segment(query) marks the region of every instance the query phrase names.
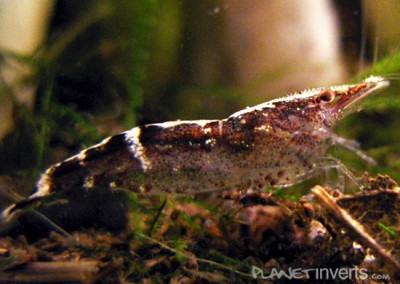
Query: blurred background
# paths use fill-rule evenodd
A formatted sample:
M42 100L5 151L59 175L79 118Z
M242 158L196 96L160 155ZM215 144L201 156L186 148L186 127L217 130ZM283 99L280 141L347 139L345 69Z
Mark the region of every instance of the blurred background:
M88 0L84 1L18 0L0 0L0 172L1 176L0 191L10 192L9 177L22 183L16 187L30 190L39 173L52 163L59 161L107 136L141 124L180 119L220 119L239 109L307 88L346 83L371 73L384 76L399 77L399 58L400 31L399 26L400 2L396 0L367 1L319 0L240 1L182 0ZM365 102L365 111L349 116L336 129L340 135L358 140L366 151L378 161L377 166L367 165L354 154L335 149L335 154L344 159L345 164L357 170L388 173L399 180L400 160L400 134L398 128L400 121L400 96L397 81L393 80L391 88Z

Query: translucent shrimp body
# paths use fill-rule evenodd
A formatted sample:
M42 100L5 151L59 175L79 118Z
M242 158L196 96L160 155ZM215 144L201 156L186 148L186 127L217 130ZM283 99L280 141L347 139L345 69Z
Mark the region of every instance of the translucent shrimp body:
M224 120L176 121L140 126L108 138L68 159L52 166L43 173L36 185L36 191L29 199L11 206L3 212L4 218L17 209L25 206L38 198L60 191L68 190L78 187L90 188L99 186L155 194L162 192L178 194L186 194L230 188L241 188L271 186L288 186L301 180L318 167L318 161L325 157L333 136L332 127L354 103L376 90L388 85L387 81L380 77L370 77L358 84L337 86L307 90L236 112Z

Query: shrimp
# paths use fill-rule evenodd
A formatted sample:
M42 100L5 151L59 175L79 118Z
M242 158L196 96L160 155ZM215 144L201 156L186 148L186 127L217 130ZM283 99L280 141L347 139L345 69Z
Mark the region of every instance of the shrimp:
M268 185L274 187L286 187L304 180L323 167L328 149L333 143L346 144L344 139L335 135L332 129L336 121L352 110L355 103L373 92L390 84L383 77L372 76L357 84L307 90L241 110L222 120L175 121L139 126L125 132L112 136L72 157L50 167L41 176L35 186L35 192L25 200L12 205L2 212L2 217L7 218L18 209L22 209L36 200L58 192L81 188L108 187L114 189L123 189L139 193L154 194L166 193L177 194L188 194L232 188L245 189L250 187L259 188Z

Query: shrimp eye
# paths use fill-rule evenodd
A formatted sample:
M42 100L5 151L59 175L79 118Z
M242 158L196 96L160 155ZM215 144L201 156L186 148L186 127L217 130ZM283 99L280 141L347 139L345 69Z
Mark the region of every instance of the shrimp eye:
M328 103L333 101L335 96L333 92L330 90L322 90L317 97L316 101L319 103L321 102L324 103Z

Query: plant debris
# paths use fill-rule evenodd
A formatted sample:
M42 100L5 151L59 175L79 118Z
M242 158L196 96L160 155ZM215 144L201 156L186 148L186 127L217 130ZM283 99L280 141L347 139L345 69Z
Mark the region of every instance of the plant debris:
M27 282L118 283L136 282L159 283L165 282L176 283L226 283L230 282L241 283L272 283L278 279L257 279L252 271L255 267L266 276L275 271L288 271L292 268L310 269L321 268L351 268L366 269L370 278L376 275L387 275L391 278L366 283L394 283L399 279L400 231L400 191L396 183L387 176L379 175L375 178L364 176L365 188L356 194L344 194L338 191L318 186L314 187L311 193L297 201L265 191L249 191L245 193L233 190L220 193L212 199L212 204L197 199L168 197L160 203L147 198L136 198L128 207L131 221L125 230L114 232L101 228L80 228L70 232L68 237L52 231L44 238L31 241L24 236L0 238L0 282L13 283ZM310 273L309 278L300 279L300 284L317 278ZM360 283L358 279L351 278L347 283Z

